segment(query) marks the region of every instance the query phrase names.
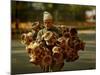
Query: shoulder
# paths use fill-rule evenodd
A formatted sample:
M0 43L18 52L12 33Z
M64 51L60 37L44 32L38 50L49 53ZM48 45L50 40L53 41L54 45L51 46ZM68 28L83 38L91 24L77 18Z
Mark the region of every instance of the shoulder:
M44 28L40 30L39 29L39 33L41 33L45 31L45 28Z
M60 29L56 26L55 26L52 28L56 31L60 31Z
M39 29L38 35L43 35L46 31L46 29L44 28L40 30Z
M61 35L61 30L56 26L54 26L54 31L58 34L59 34L60 37Z

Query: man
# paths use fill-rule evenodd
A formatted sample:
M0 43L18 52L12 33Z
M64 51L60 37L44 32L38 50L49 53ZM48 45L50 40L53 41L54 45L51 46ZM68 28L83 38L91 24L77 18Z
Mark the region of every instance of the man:
M37 40L40 41L42 40L42 36L45 32L50 31L56 33L58 37L61 35L60 30L54 26L53 22L53 18L51 14L50 13L45 11L43 14L43 18L44 28L39 31L37 36Z
M48 45L48 47L47 48L52 51L52 47L50 47L54 44L49 41L47 40L51 39L52 35L51 37L51 35L55 34L57 38L58 37L62 34L60 33L61 31L57 28L55 27L53 23L53 19L52 15L48 12L45 11L43 14L43 18L44 28L42 29L38 32L36 41L37 41L41 43L41 41L44 41L42 40L46 41L46 45ZM50 71L49 68L50 67L49 65L46 69L46 72ZM44 34L46 36L43 37ZM53 38L54 41L55 38ZM47 34L45 34L45 33L46 33ZM52 40L51 40L51 41L52 41Z

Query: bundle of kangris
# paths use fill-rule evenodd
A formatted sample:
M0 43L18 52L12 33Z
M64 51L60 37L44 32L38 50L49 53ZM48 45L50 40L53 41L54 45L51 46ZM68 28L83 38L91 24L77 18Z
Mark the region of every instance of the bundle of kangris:
M56 36L55 33L52 32L50 31L47 31L44 35L42 35L42 38L45 43L44 46L46 50L45 51L47 51L47 53L49 52L49 54L46 54L46 56L43 58L46 59L47 56L49 57L49 60L51 56L51 59L52 59L52 49L55 46L55 43L56 43ZM49 62L50 64L53 62L51 61L51 63ZM48 55L49 55L49 56ZM44 60L43 60L44 61ZM46 65L46 64L45 64Z
M47 48L44 48L43 54L40 54L43 56L41 60L42 60L41 63L41 65L40 66L43 71L46 72L50 70L50 65L52 64L52 60L51 53Z
M36 65L40 65L41 59L43 57L40 56L42 52L42 49L38 46L40 46L40 44L35 42L34 44L30 45L31 46L27 48L32 50L31 56L32 55L30 62Z
M60 37L58 40L60 46L63 51L63 55L65 60L68 61L72 61L76 60L77 56L77 54L74 49L69 46L67 41L68 41L69 38L66 39L65 37Z
M58 35L50 31L48 31L43 35L42 36L42 40L38 41L34 41L33 37L33 33L31 32L22 34L21 39L21 43L25 45L26 47L27 52L30 58L30 60L29 61L34 64L37 65L39 65L44 72L48 72L49 70L48 68L50 67L50 70L56 71L58 71L62 69L64 65L64 60L66 60L66 62L72 62L78 59L79 57L78 53L80 49L81 50L84 50L85 46L85 43L81 40L79 39L77 30L74 28L66 28L66 31L65 29L63 33L62 31L62 37L59 37L58 39Z
M57 40L57 34L53 32L49 31L47 31L43 36L42 34L42 38L45 42L47 46L54 46Z
M53 62L51 66L51 70L55 71L59 71L63 68L64 64L63 51L61 48L62 47L56 46L54 46L52 50L52 56Z
M26 49L30 59L29 62L34 64L37 65L38 65L42 68L40 69L44 68L46 71L46 69L50 64L51 66L52 60L51 53L50 49L49 51L47 47L46 49L43 45L43 42L42 44L37 42L33 42L32 35L32 33L30 32L28 33L23 33L21 36L21 43L25 45L26 47ZM43 71L44 71L44 70L43 69Z
M59 65L59 64L64 62L63 55L63 51L60 47L56 46L54 46L52 50L53 54L52 52L53 60L55 63L55 64Z
M70 34L69 43L70 47L77 51L82 50L84 50L85 46L85 43L81 40L79 39L78 34L75 28L71 28L73 29L70 29Z
M41 26L39 21L35 21L37 22L34 22L32 26L32 31L33 29L36 33L37 32L41 29L40 26Z
M65 45L67 45L67 47L64 51L64 56L66 60L66 62L69 62L77 60L79 58L78 53L77 51L72 48L67 44ZM67 41L68 41L67 39L66 44L67 43L69 43Z
M26 50L29 56L30 60L28 61L32 62L34 60L33 57L35 58L35 56L33 54L33 35L30 31L29 33L23 33L21 36L21 43L25 45L26 46Z
M26 47L27 52L29 55L29 57L31 57L32 51L31 47L33 44L33 35L30 31L29 33L23 33L21 36L21 43L25 45Z
M27 48L32 50L31 57L31 61L30 62L36 65L39 65L43 67L46 66L50 65L52 61L51 56L51 54L47 48L46 50L43 46L42 48L39 43L36 42L29 47Z
M31 62L35 64L39 64L37 63L41 60L38 60L38 56L40 52L41 54L41 50L35 49L37 50L33 50L39 46L39 44L33 42L33 35L30 31L29 33L23 33L21 36L21 43L25 45L26 46L26 50L28 54L30 59L29 62Z
M31 57L31 61L30 62L36 65L39 65L41 69L42 71L43 69L43 72L47 71L47 68L51 65L52 61L52 59L50 51L46 48L42 46L38 43L35 42L31 47L32 52Z
M66 60L66 62L73 61L77 60L79 58L78 51L80 50L84 50L85 44L84 42L79 39L77 31L75 28L70 28L72 29L68 29L70 30L66 32L67 36L66 38L65 36L66 40L66 47L64 51L64 56ZM64 37L64 36L63 35L63 37Z
M50 70L55 71L53 70L57 71L61 70L64 64L63 53L62 49L58 46L56 45L57 41L57 37L56 33L49 31L47 31L42 37L45 42L45 44L48 49L52 54L51 53L52 61L52 62L50 66Z
M26 46L30 44L32 41L33 43L33 36L32 32L27 32L29 33L23 33L21 36L21 43Z

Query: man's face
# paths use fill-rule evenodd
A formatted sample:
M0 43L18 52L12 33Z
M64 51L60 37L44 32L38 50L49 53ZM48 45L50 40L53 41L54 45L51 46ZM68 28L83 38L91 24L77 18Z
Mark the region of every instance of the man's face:
M44 20L44 25L46 29L50 29L52 27L53 23L54 22L50 19L46 19L48 20Z

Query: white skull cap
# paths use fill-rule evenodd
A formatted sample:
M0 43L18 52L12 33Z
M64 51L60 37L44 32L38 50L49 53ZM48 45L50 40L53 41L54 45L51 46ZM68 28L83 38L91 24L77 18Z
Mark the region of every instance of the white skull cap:
M44 11L43 16L43 20L53 19L52 15L48 12L46 11Z

